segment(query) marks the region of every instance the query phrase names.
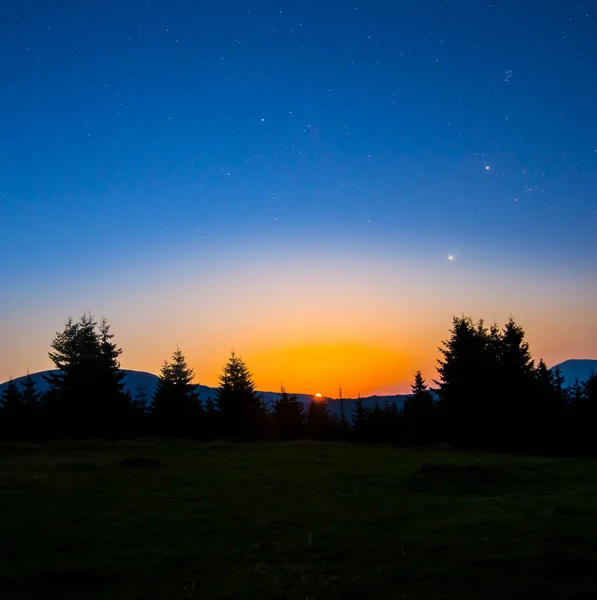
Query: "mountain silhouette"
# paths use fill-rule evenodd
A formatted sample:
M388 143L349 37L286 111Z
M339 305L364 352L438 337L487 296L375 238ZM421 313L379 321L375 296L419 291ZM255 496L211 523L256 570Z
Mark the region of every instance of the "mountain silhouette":
M123 369L125 375L124 380L125 389L134 397L140 386L144 388L149 402L157 387L158 376L148 372ZM382 404L387 401L401 409L408 394L397 394L399 395L379 396L375 395L362 398L364 408L373 408L376 403ZM48 390L48 385L44 378L47 374L57 370L50 370L30 374L38 391L42 393ZM217 391L214 387L197 384L196 386L201 401L205 402L210 398L215 399ZM341 416L341 403L335 399L324 397L319 401L325 401L332 415ZM343 400L345 417L350 418L356 403L356 399L347 398ZM259 392L268 406L272 404L278 396L277 392L265 391L267 392ZM306 407L315 396L312 394L297 394L298 398ZM26 375L12 380L19 386L25 380ZM0 384L0 393L8 383Z
M559 367L567 386L573 385L577 380L582 383L597 372L597 359L569 359L551 368ZM124 369L125 376L124 381L125 387L133 397L141 385L144 389L149 400L157 388L158 376L148 372ZM398 394L394 395L380 396L375 395L362 398L365 408L372 408L376 403L383 404L386 400L401 409L408 394ZM49 387L43 376L56 370L50 370L30 374L38 391L44 393ZM217 392L216 388L208 386L197 384L200 400L204 402L210 398L214 399ZM340 401L326 397L321 400L327 403L332 414L340 415ZM356 399L348 398L343 400L345 415L349 417L356 403ZM267 405L271 405L277 397L278 392L265 391L260 393ZM300 401L306 405L314 398L314 394L297 394ZM22 376L13 380L19 387L26 376ZM4 382L0 386L0 394L8 383Z
M597 374L597 360L585 359L569 359L555 366L560 368L561 373L564 378L567 385L571 387L577 380L581 383L589 379L593 374Z

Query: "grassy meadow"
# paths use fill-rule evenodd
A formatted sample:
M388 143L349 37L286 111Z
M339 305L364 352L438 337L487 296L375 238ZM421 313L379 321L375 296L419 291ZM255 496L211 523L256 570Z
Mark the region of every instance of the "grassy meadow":
M418 449L321 443L243 444L142 441L114 443L70 442L48 445L0 444L0 599L243 599L422 599L597 598L597 462L588 459L530 458L460 452L438 448Z

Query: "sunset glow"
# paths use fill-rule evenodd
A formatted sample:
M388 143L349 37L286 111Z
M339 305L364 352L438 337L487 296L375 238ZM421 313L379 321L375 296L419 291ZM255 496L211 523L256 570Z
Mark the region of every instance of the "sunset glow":
M452 317L463 313L503 324L512 314L526 330L533 355L553 364L565 359L597 356L597 323L591 300L597 292L597 283L588 277L579 279L554 262L549 275L521 276L531 265L520 260L516 269L507 268L488 253L461 259L446 270L440 253L435 262L426 256L389 254L372 244L357 254L351 249L315 247L309 252L287 244L289 252L269 259L266 246L232 262L228 254L214 246L208 254L181 249L176 256L182 274L167 269L176 254L160 258L156 256L151 270L134 263L126 266L112 265L98 280L81 285L59 286L49 276L42 306L36 293L6 306L2 336L15 342L2 348L0 380L52 367L47 355L49 343L69 315L78 317L88 308L98 317L106 315L122 351L121 364L126 368L159 373L160 366L178 344L193 367L197 382L214 387L232 348L243 357L254 376L258 390L278 391L281 381L287 391L336 397L341 384L344 396L408 393L415 371L420 369L427 380L435 378L439 344L448 334ZM556 290L551 283L554 276L562 283ZM494 259L491 272L485 267Z
M511 315L525 329L533 356L553 365L570 358L597 358L597 211L595 191L597 121L588 119L597 103L590 55L594 31L588 9L578 13L584 29L566 39L555 62L550 52L534 52L522 61L519 48L529 43L527 23L536 22L537 48L545 48L561 22L577 24L565 2L538 16L522 2L516 19L502 15L498 31L491 9L481 3L440 2L435 17L419 3L376 2L350 7L334 2L290 3L288 10L265 1L250 7L213 3L108 3L99 11L88 2L67 2L66 19L40 2L31 11L21 2L7 2L3 38L12 60L3 80L5 167L0 174L0 278L0 381L51 368L49 344L69 316L106 316L121 349L121 367L155 373L179 344L200 383L215 387L231 349L244 358L258 389L337 397L341 385L344 396L407 393L417 370L431 383L435 377L440 343L448 337L453 316L465 315L503 325ZM88 68L102 56L101 70Z

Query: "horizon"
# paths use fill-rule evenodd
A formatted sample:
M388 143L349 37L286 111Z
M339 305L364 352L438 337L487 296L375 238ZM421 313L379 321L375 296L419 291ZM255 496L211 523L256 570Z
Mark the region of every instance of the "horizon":
M379 394L375 393L365 396L345 396L343 392L341 399L338 393L334 396L329 396L316 392L308 393L304 391L283 389L293 395L315 398L328 401L337 401L341 400L353 401L360 398L364 400L380 397L382 398L401 397L412 395L412 391L400 393ZM0 381L0 388L11 381L18 381L23 379L29 375L33 377L47 373L49 370L32 372L22 375L16 377L12 377L5 381ZM571 363L585 362L597 364L597 359L569 359L556 365L547 365L548 369L553 369ZM129 374L135 374L148 375L154 377L159 378L159 374L146 371L133 370L121 367L121 370ZM262 389L255 389L258 393L274 395L280 393L280 390ZM437 391L438 388L434 381L426 382L428 388L432 391ZM215 390L217 386L209 386L204 383L193 381L193 384L202 387L206 387ZM569 384L573 381L564 371L562 374ZM585 381L582 377L580 379L575 375L577 381ZM55 367L49 371L56 371ZM591 373L595 373L594 367Z
M49 344L69 315L76 319L85 311L108 318L125 368L157 373L178 343L201 383L214 386L232 348L245 359L259 389L309 389L333 398L340 383L346 396L407 393L418 369L429 383L435 377L439 346L449 335L452 316L463 314L502 326L511 315L525 330L533 357L552 365L573 358L597 357L597 195L596 48L597 13L591 0L553 3L541 10L510 0L491 6L462 1L408 0L399 5L379 0L348 6L326 0L313 4L298 1L207 4L184 0L171 5L65 1L63 13L38 0L25 6L16 2L0 8L1 46L11 61L4 68L4 109L0 115L0 255L7 257L0 265L0 380L50 368Z
M391 389L383 389L377 388L370 392L361 393L359 390L356 394L347 394L343 385L339 384L336 388L336 393L329 393L318 391L305 392L305 390L290 388L282 383L276 388L259 387L256 383L255 389L261 393L274 394L278 393L282 386L287 392L303 396L307 396L320 397L326 400L335 400L339 398L339 388L342 387L342 397L347 400L353 400L359 397L366 398L376 396L400 396L409 395L411 391L410 387L414 378L414 373L413 378L402 391L394 391ZM0 378L0 385L4 385L10 380L17 380L26 376L28 371L33 376L41 374L50 370L55 370L55 366L51 366L47 369L36 370L34 371L30 370L19 375L12 375L5 379ZM552 364L545 360L548 368L553 368L567 362L587 362L597 361L597 359L585 358L568 358ZM121 364L121 370L135 373L139 373L159 377L160 368L153 372L143 369L135 369L129 368ZM187 361L190 367L194 370L195 374L193 381L194 384L215 389L219 386L217 380L213 383L208 383L204 381L198 380L194 366ZM423 373L423 378L430 389L434 389L435 383L433 376L427 377ZM537 364L541 358L533 357L535 364ZM256 375L251 371L252 375Z

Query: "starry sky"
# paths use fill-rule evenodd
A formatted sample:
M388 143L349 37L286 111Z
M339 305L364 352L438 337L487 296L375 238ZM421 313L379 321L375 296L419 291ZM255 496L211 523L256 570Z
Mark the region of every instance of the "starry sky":
M552 364L570 358L597 358L597 44L597 6L593 0L367 0L206 1L186 0L63 0L59 2L2 2L0 25L0 380L52 367L47 355L50 341L69 315L106 315L123 350L122 367L156 372L179 343L202 384L213 385L232 348L247 361L259 389L335 394L340 382L346 395L406 392L418 368L428 380L434 378L438 344L447 337L453 315L465 314L503 324L511 314L526 329L533 355Z

